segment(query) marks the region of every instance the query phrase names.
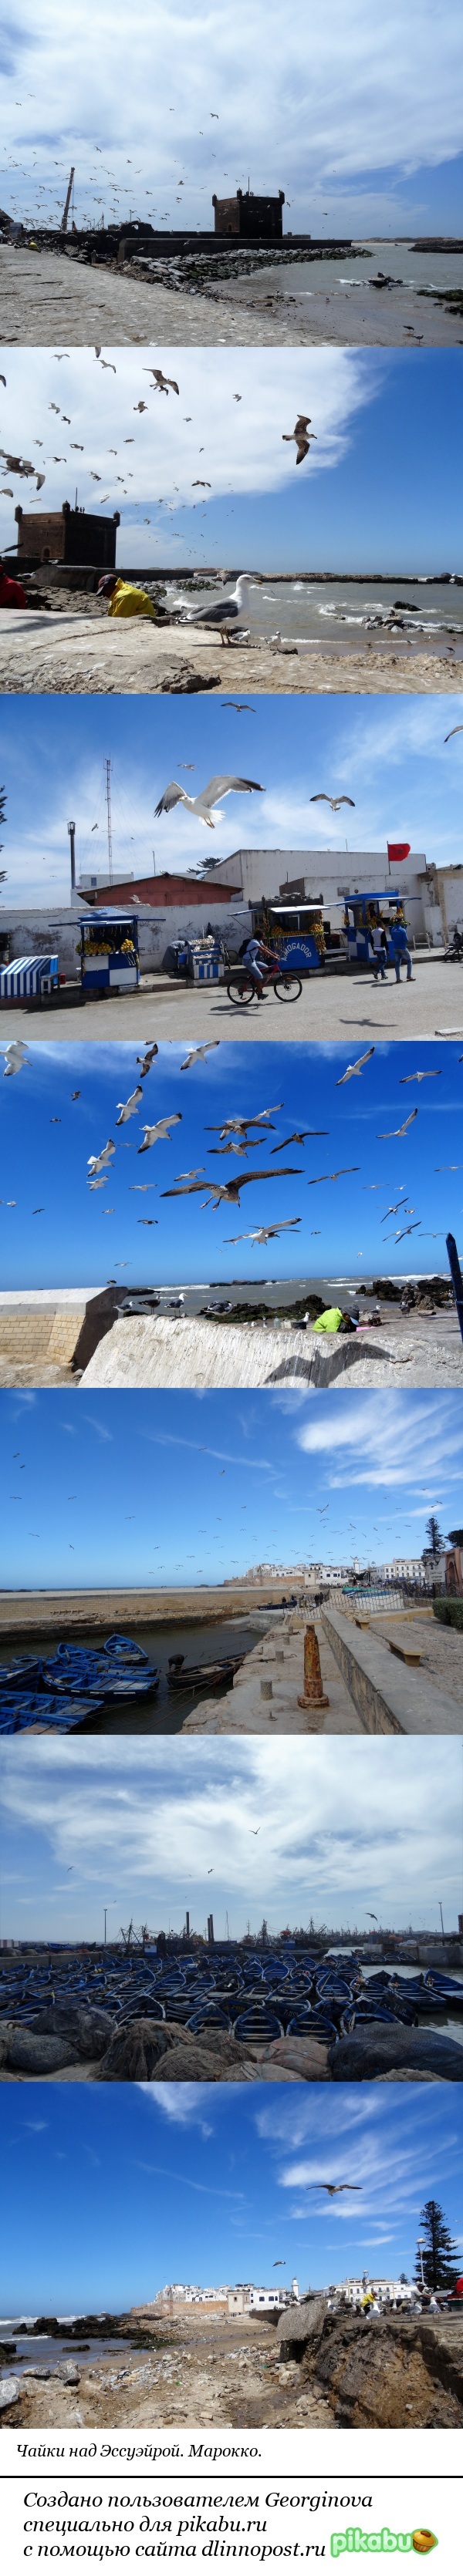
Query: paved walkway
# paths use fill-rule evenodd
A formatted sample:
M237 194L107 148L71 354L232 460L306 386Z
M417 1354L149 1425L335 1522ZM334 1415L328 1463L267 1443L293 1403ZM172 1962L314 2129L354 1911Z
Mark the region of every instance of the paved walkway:
M326 285L303 297L300 292L298 263L285 271L286 291L282 289L277 268L210 286L205 291L170 287L135 275L133 268L117 273L108 268L81 264L72 252L39 251L5 244L0 251L1 338L7 344L46 346L64 341L71 346L94 344L98 338L107 345L153 344L155 340L162 346L265 346L298 345L409 346L412 336L431 346L462 345L462 319L426 297L417 304L416 293L396 287L381 295L359 290L342 290L327 266Z
M20 1035L30 1044L60 1040L80 1045L95 1038L125 1040L144 1038L147 1011L149 1032L160 1041L202 1042L206 1038L243 1038L256 1042L345 1040L350 1046L357 1037L397 1039L451 1038L463 1042L463 967L445 963L443 957L426 951L422 960L414 958L414 981L397 983L393 974L377 987L368 968L354 975L320 974L303 982L301 997L294 1003L280 1004L270 991L262 1002L236 1006L229 1000L226 986L190 986L152 976L143 976L138 993L86 1002L85 1006L67 1007L28 1014L22 1006L8 1010L8 1038Z
M306 1618L296 1615L265 1635L246 1658L225 1700L206 1698L184 1722L182 1732L186 1735L261 1735L265 1736L363 1734L364 1730L331 1649L317 1621L323 1688L329 1699L329 1709L308 1712L298 1707L298 1696L303 1690L303 1646ZM272 1701L262 1695L261 1682L272 1684Z

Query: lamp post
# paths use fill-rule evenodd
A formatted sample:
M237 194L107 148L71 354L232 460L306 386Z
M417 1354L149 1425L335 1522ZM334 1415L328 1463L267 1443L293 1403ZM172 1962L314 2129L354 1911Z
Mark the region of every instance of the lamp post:
M421 2287L424 2292L425 2286L423 2264L423 2249L424 2241L422 2238L418 2238L417 2243L417 2251L420 2260L421 2276Z

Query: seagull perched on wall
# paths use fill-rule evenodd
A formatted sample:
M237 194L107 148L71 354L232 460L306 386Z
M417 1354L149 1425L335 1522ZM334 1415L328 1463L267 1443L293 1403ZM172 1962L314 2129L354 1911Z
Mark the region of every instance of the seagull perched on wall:
M137 1112L143 1097L143 1092L141 1082L129 1097L125 1104L118 1103L118 1108L119 1114L116 1122L117 1126L128 1121Z
M205 1061L209 1051L220 1044L220 1040L213 1040L197 1046L189 1051L187 1057L182 1063L180 1069L181 1071L189 1069L194 1064L199 1061Z
M176 1124L181 1122L181 1113L172 1113L150 1126L145 1124L144 1141L137 1151L141 1154L148 1150L159 1141L170 1141L170 1130Z
M355 801L345 794L338 797L333 797L322 791L320 791L310 797L310 802L321 801L327 801L333 814L339 811L341 805L344 804L354 807Z
M243 778L224 775L213 777L195 799L191 798L185 790L174 781L169 783L155 810L156 819L164 812L168 813L181 801L192 814L207 828L214 829L211 807L219 807L221 798L232 792L264 792L259 782L254 782ZM217 811L216 821L222 821L223 815Z
M109 1163L115 1151L115 1146L113 1140L109 1139L105 1147L98 1156L92 1156L88 1158L88 1167L89 1177L93 1179L98 1174L103 1170L105 1165Z
M339 1078L336 1087L340 1087L354 1076L360 1076L362 1069L365 1064L372 1056L375 1050L373 1045L353 1064L348 1066L342 1077Z
M25 1042L16 1038L5 1045L1 1044L0 1051L5 1054L4 1077L12 1076L21 1070L24 1064L32 1062L27 1057Z
M233 594L207 608L194 608L189 614L187 622L211 624L221 630L234 621L244 611L245 616L249 614L249 585L251 578L250 574L243 573L238 576Z
M296 459L296 466L300 465L309 452L309 443L317 436L309 429L310 417L298 414L295 427L292 433L282 433L284 443L291 443L295 441L297 450Z

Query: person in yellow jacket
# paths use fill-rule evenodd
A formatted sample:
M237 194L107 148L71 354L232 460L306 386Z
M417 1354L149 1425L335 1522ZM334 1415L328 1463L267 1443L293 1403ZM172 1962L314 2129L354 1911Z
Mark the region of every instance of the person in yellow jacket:
M339 1331L340 1326L343 1320L343 1311L337 1307L332 1307L323 1311L321 1315L316 1319L313 1328L315 1332L324 1332L333 1334Z
M158 613L156 606L146 591L140 588L134 583L119 576L111 576L98 584L98 592L109 593L108 615L113 617L146 616L156 622Z

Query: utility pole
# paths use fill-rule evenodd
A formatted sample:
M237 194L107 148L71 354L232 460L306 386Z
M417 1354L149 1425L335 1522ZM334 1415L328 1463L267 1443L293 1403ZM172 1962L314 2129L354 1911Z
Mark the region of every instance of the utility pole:
M463 1341L463 1281L455 1238L450 1233L446 1239L446 1245L461 1337Z
M60 229L63 234L66 234L67 228L69 209L75 172L74 164L71 168L64 210L62 216Z
M112 857L112 835L111 812L111 793L110 782L111 762L110 758L106 758L105 764L106 772L106 792L107 814L108 859L109 869L109 880L111 884L113 880Z
M106 1947L106 1937L107 1937L106 1933L107 1911L107 1906L104 1909L104 1943Z
M442 1935L443 1939L445 1937L444 1932L443 1918L442 1905L439 1899L439 1907L441 1919Z
M75 821L69 821L67 828L70 841L71 884L71 892L75 891L76 884L75 867L75 829L76 831Z

